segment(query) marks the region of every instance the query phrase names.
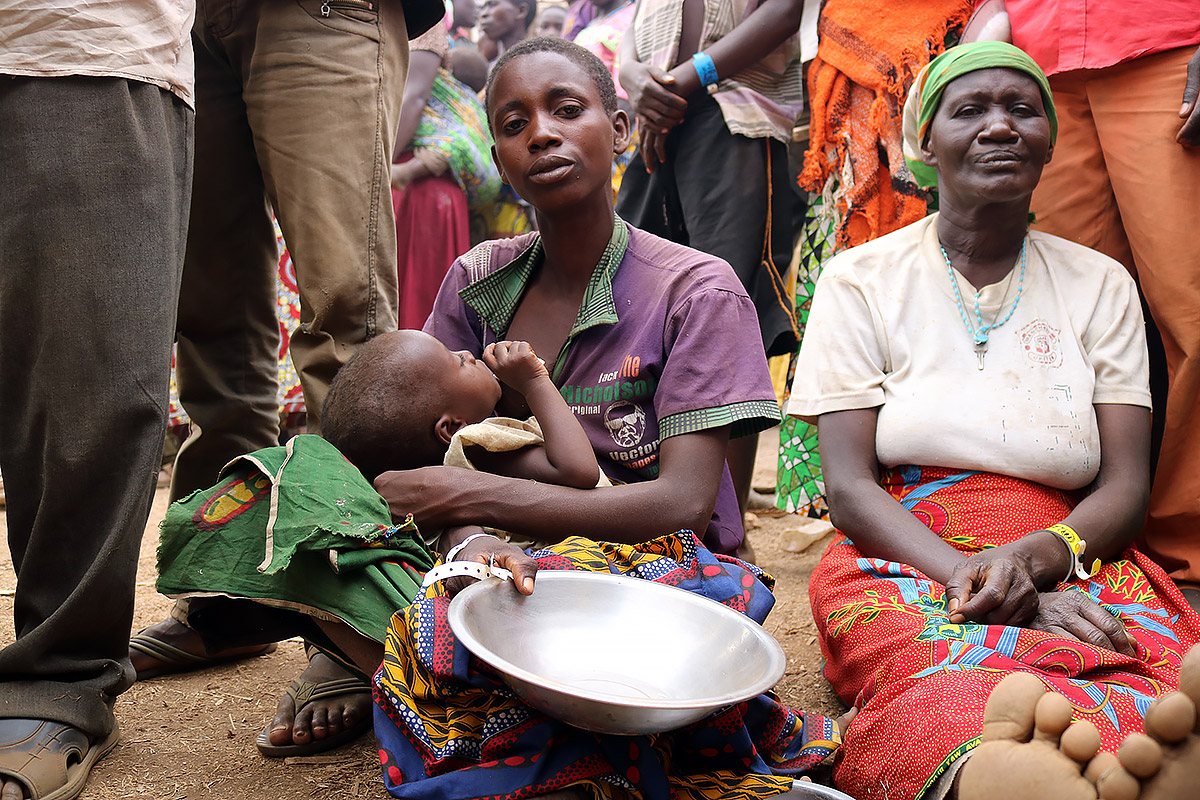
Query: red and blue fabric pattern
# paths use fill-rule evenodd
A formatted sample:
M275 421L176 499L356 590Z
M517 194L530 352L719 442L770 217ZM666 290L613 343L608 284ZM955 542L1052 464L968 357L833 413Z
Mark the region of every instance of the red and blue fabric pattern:
M395 615L386 639L384 662L375 677L375 722L386 789L395 797L434 800L489 798L516 800L576 785L596 798L711 800L719 798L765 798L789 790L793 778L825 760L838 746L839 737L833 719L788 709L768 693L725 709L680 730L649 736L616 736L591 733L546 716L521 702L491 668L474 658L451 633L446 614L450 598L440 594L424 597ZM677 586L717 600L761 622L774 603L771 578L756 567L706 550L689 531L635 546L600 543L574 537L533 554L539 568L609 572Z

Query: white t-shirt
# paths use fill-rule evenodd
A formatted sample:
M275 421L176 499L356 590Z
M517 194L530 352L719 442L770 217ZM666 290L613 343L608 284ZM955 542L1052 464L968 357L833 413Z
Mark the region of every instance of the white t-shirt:
M810 420L828 412L879 407L876 454L883 467L911 464L987 471L1029 480L1065 490L1089 485L1098 472L1101 453L1093 404L1150 405L1146 343L1140 304L1134 281L1118 262L1087 248L1039 231L1029 233L1025 278L1020 300L1011 319L990 333L983 370L979 369L975 347L956 306L951 280L938 246L936 215L833 257L819 277L786 413ZM1019 266L1008 277L982 289L980 308L984 323L1007 316L1018 288ZM973 326L975 288L955 270L964 306Z

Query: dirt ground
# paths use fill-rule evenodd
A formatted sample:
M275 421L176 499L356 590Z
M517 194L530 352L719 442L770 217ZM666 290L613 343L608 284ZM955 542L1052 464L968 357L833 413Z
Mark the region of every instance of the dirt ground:
M143 799L166 800L214 800L316 798L331 800L384 797L373 736L367 735L354 744L322 755L281 761L260 757L253 739L272 717L278 692L302 669L304 658L300 641L284 641L273 654L204 671L138 683L118 699L116 708L122 734L119 746L96 767L83 797L93 800ZM777 604L765 626L782 644L788 656L787 672L776 691L792 706L833 716L844 710L820 674L820 655L807 597L808 578L825 543L819 540L800 553L790 552L813 542L819 535L807 521L795 516L764 514L751 519L750 537L758 563L777 578ZM170 602L154 590L157 527L166 507L166 490L159 490L140 553L134 630L163 618ZM13 640L12 606L15 583L6 547L0 550L0 643ZM773 488L777 431L767 431L761 436L755 487ZM6 520L0 511L0 535L7 536Z

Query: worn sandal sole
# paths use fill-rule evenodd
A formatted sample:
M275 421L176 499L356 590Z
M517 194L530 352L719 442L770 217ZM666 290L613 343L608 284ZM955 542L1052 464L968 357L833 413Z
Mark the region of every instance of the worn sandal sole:
M321 739L316 739L306 744L274 745L269 741L269 726L261 731L256 738L256 746L263 755L270 758L311 755L337 748L358 738L371 729L373 716L369 714L353 726ZM358 678L349 677L317 683L296 679L292 681L286 692L293 700L295 714L313 701L357 694L371 695L371 687Z

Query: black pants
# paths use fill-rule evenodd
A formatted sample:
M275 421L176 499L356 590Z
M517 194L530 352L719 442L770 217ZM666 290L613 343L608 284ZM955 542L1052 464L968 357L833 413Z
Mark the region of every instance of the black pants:
M0 471L4 476L10 549L18 580L14 606L16 640L0 650L0 718L35 718L69 723L95 738L109 733L114 723L112 701L134 680L128 650L139 545L152 502L167 417L169 369L191 182L193 112L172 94L143 82L113 78L0 78L0 369Z
M790 263L792 244L791 223L793 195L790 184L786 144L769 138L753 139L729 132L718 103L704 91L691 97L684 121L669 133L666 144L666 163L657 165L654 172L647 175L639 148L624 174L617 202L617 213L631 225L726 260L740 279L757 310L764 349L771 356L792 352L798 344L790 321L794 302L782 282Z

